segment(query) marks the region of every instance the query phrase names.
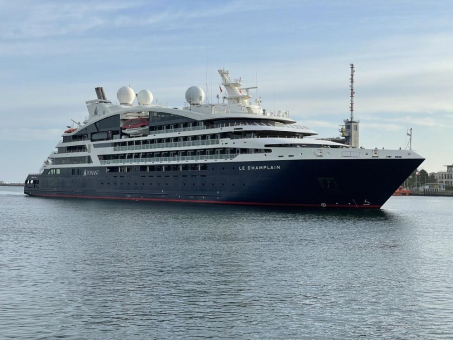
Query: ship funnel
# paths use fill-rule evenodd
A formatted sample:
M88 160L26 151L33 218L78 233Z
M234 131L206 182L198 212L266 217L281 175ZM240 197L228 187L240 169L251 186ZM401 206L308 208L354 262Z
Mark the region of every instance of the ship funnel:
M95 89L97 97L100 100L107 100L105 93L103 89L103 87L96 87Z

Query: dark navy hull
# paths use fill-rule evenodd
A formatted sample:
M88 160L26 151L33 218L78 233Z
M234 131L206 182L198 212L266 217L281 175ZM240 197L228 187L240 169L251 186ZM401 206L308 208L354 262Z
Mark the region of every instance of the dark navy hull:
M81 168L80 175L73 175L72 169L62 169L60 175L30 175L27 179L24 192L31 196L56 197L72 197L102 199L148 200L219 203L230 204L250 204L329 207L380 208L420 163L424 159L375 159L337 160L301 160L272 162L224 163L206 164L208 169L195 171L141 171L144 167L130 165L131 172L106 172L107 167Z

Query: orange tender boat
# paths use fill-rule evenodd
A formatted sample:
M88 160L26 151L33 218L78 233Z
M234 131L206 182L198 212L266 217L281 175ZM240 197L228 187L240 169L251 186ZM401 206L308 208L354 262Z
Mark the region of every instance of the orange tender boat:
M408 196L410 192L408 189L403 189L403 188L401 185L393 194L393 196Z

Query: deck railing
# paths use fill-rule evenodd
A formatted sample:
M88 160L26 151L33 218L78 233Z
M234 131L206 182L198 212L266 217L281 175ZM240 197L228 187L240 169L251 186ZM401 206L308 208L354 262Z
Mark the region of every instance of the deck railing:
M150 134L158 134L179 132L190 131L202 130L209 129L215 129L227 127L255 126L260 126L284 128L298 129L309 130L309 128L305 126L294 124L283 124L278 122L274 124L262 122L237 122L231 123L225 123L217 124L213 126L199 126L183 128L166 129L162 130L150 131Z
M221 142L218 140L202 140L200 141L188 141L182 142L162 143L148 144L136 145L122 146L118 146L114 147L114 151L123 151L144 150L148 149L167 148L183 147L198 146L215 145Z
M168 129L160 130L150 131L150 134L157 134L168 133L181 132L190 131L203 130L208 128L205 126L196 126L194 127L180 128Z
M165 162L188 161L210 160L233 159L239 155L237 154L221 154L217 155L206 155L186 156L164 157L142 158L121 159L105 160L100 160L101 165L118 164L125 164L146 163Z

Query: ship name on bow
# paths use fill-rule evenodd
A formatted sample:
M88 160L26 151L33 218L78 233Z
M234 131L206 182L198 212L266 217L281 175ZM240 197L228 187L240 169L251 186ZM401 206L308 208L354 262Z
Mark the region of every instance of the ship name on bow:
M239 166L239 170L241 171L256 170L280 170L280 166L278 165L271 165L267 166Z

